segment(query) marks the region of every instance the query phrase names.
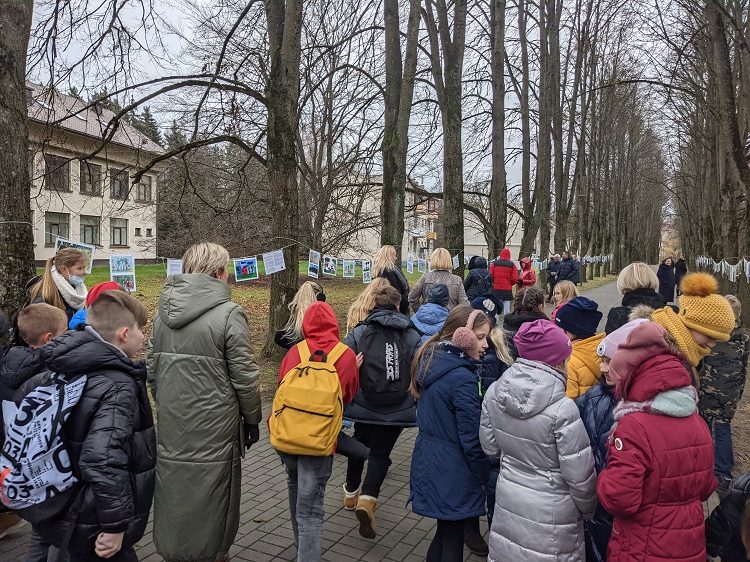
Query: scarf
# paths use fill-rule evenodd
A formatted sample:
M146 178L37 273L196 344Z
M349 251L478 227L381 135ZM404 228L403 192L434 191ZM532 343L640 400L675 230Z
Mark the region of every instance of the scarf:
M655 414L678 418L688 417L697 411L698 394L694 386L690 385L679 388L662 392L643 402L620 400L613 410L613 416L614 422L610 431L609 441L612 441L618 423L626 415L639 412Z
M51 269L51 274L57 288L66 304L71 308L75 310L81 310L84 306L86 297L88 293L86 286L82 284L78 286L73 286L57 271L55 265Z
M684 356L693 367L696 367L701 360L710 353L710 350L697 344L693 338L688 328L681 320L671 307L664 307L653 312L651 316L652 320L665 328L673 339Z

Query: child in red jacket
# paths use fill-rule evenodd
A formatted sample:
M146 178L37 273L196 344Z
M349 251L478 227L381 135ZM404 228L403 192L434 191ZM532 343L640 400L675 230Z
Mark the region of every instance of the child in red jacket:
M620 401L613 411L614 423L610 436L608 465L599 475L598 492L600 503L615 518L607 556L608 562L678 560L685 562L706 562L706 548L702 502L708 499L717 485L713 470L713 444L708 428L697 412L697 395L681 356L666 340L667 330L654 322L646 322L634 329L612 358L609 372L616 382L615 395Z
M278 451L288 475L289 503L292 524L300 560L316 561L320 559L322 547L324 509L323 502L326 485L331 475L333 456L321 456L295 455ZM333 351L339 341L339 325L333 309L326 302L315 302L305 311L302 327L303 335L311 354L321 351L327 354ZM339 378L343 403L347 404L351 402L359 387L357 355L347 346L345 351L334 363ZM281 383L285 376L301 362L298 347L294 346L287 353L280 367L278 382Z

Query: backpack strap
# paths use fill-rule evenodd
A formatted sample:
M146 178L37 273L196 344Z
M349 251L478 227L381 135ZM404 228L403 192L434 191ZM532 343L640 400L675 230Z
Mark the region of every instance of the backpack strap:
M347 345L339 341L329 353L325 354L326 360L326 364L332 365L349 349ZM300 362L310 361L313 358L306 340L303 340L296 345L300 356ZM321 351L317 351L314 353L324 353Z
M339 341L334 347L327 355L327 364L334 365L339 358L344 354L349 347L345 344Z
M304 339L297 344L297 348L300 358L300 362L310 361L311 354L308 346L306 341Z

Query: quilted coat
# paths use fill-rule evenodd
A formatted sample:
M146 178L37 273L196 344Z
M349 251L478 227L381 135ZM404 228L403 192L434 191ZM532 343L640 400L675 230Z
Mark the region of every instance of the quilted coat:
M644 561L706 562L706 550L702 502L708 499L716 486L713 468L713 443L707 427L691 400L690 414L684 411L671 413L666 409L659 412L637 411L623 415L612 431L607 468L599 476L598 493L601 504L615 519L607 557L609 562ZM673 390L690 386L690 377L680 358L666 354L655 354L627 373L618 373L624 400L633 403L645 403L668 396ZM622 346L614 358L611 368L622 352ZM630 337L628 342L633 342L638 329Z
M745 562L749 559L741 540L740 524L745 505L750 499L750 473L745 473L737 478L733 484L728 494L714 510L706 521L706 538L708 555L715 557L721 557L722 562Z
M420 394L417 411L417 422L419 429L412 456L410 480L410 500L415 514L441 520L460 520L483 515L485 511L485 487L488 479L489 463L479 443L479 420L482 400L479 387L479 378L475 371L476 365L461 351L449 343L439 343L430 362L423 360L418 375ZM425 355L429 360L430 350Z
M489 540L489 561L522 560L547 561L583 561L585 557L583 520L593 514L596 503L596 478L589 440L575 403L565 396L565 374L541 363L519 358L488 391L482 406L480 437L483 450L492 458L500 458L500 475L497 482L495 509Z
M507 248L503 248L500 253L499 257L490 264L489 272L492 279L492 288L495 295L501 300L513 300L512 290L516 283L519 277L517 266L511 259L511 251Z
M154 503L154 539L158 553L166 559L183 561L211 558L228 551L238 531L241 487L241 458L244 454L243 422L257 425L261 419L258 367L252 354L247 318L243 308L231 302L230 287L222 281L201 273L176 275L168 279L161 293L149 351L149 374L157 405L158 427L158 453L156 487Z
M411 320L414 325L422 334L420 345L424 344L435 334L440 331L449 314L449 310L445 307L434 303L426 303L421 305L417 311L412 315Z
M567 369L567 396L574 399L582 395L598 382L600 377L599 358L596 351L598 346L606 334L600 333L589 338L572 342L572 352Z

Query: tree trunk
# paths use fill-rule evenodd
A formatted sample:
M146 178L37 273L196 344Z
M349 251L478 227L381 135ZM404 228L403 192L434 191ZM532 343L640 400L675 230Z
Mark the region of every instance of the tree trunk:
M268 146L268 173L272 198L276 204L277 212L274 217L273 232L281 242L287 240L290 234L298 231L299 224L296 141L298 130L302 0L266 0L266 7L271 65L266 95L268 102L267 142ZM274 342L275 331L285 323L289 314L288 306L298 289L299 271L298 264L299 252L295 243L284 250L286 269L271 276L271 283L268 334L264 349L266 355L277 354L278 348Z
M550 60L550 30L554 23L549 21L547 15L547 4L555 0L544 0L539 2L539 34L540 40L539 49L540 53L539 108L538 139L535 191L535 196L537 200L537 212L540 222L540 245L538 252L540 256L548 256L550 240L552 158L551 136L552 132L553 104L555 92L560 86L555 83L553 66Z
M0 255L2 259L0 270L0 310L10 317L22 307L26 299L25 285L34 274L33 228L31 221L30 197L31 193L28 160L29 145L25 80L26 76L26 56L32 19L33 1L0 0L0 101L0 191Z
M504 40L506 0L491 0L491 65L492 87L492 172L489 202L489 217L491 228L489 234L489 257L496 256L505 245L507 237L507 191L505 161L505 128L504 124L505 100L504 62L505 54Z

